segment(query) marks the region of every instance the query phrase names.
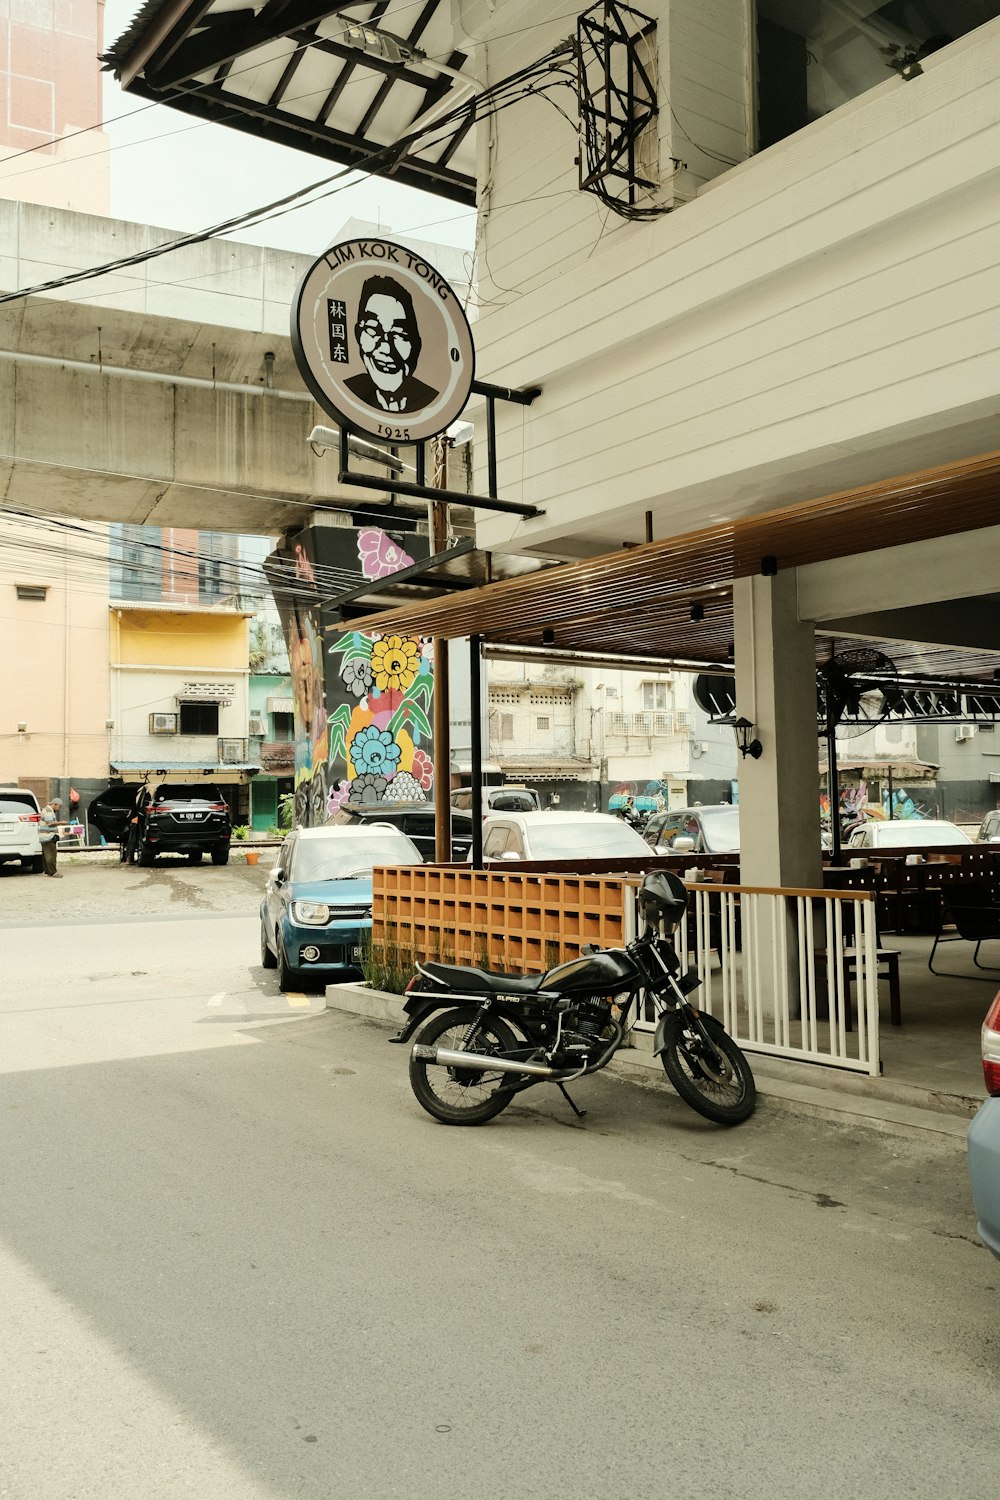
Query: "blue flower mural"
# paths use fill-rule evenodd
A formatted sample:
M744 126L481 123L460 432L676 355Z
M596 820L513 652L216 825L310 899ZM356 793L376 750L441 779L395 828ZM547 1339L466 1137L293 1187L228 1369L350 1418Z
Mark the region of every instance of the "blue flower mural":
M392 775L400 758L401 751L392 734L372 725L358 731L352 739L349 749L350 756L357 774Z

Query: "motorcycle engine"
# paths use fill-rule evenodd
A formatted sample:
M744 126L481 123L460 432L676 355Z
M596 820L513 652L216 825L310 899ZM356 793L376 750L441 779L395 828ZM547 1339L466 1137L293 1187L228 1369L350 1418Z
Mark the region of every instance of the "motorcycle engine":
M604 997L593 996L582 999L565 1015L561 1038L561 1048L577 1052L590 1050L594 1043L602 1038L611 1020L612 1002Z

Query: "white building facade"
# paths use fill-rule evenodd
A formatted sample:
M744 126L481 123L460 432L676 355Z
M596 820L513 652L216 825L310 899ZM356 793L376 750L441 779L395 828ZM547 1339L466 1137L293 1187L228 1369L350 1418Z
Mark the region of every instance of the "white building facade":
M805 7L739 0L667 0L644 7L654 24L644 41L658 108L643 160L653 188L639 190L638 205L665 211L640 223L624 219L579 187L580 134L539 96L501 113L480 130L480 367L505 386L542 388L531 408L498 410L500 494L539 506L538 517L481 519L481 546L564 559L674 535L989 453L996 448L995 395L1000 379L997 263L1000 258L1000 6L955 4L944 36L928 6L899 7L825 3ZM964 599L989 592L999 532L994 528L866 553L866 535L850 537L850 556L735 580L732 621L738 706L755 724L768 753L740 764L745 879L802 885L818 880L815 631L854 621L859 635L893 638L872 611L905 612L910 639L1000 646L997 629L960 633ZM507 76L559 44L571 26L561 7L470 0L459 9L480 79ZM953 618L922 633L916 609L947 602ZM775 61L785 55L785 88L775 87Z

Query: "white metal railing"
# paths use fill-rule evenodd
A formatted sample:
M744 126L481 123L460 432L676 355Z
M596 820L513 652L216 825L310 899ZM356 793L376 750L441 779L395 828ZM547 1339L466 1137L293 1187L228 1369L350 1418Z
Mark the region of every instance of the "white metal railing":
M698 1007L718 1017L731 1036L748 1051L832 1066L874 1076L879 1073L877 938L874 898L870 892L835 892L694 884L689 884L689 919L681 923L675 942L682 967L696 967L703 985L695 997ZM652 1030L656 1021L648 1011L637 1024L637 1029Z

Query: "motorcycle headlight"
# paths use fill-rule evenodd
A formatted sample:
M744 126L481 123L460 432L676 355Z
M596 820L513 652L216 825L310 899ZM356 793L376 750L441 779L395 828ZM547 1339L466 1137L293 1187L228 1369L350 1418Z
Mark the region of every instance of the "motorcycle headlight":
M304 901L292 902L291 913L294 922L304 925L324 925L329 922L331 914L329 906L323 903Z

